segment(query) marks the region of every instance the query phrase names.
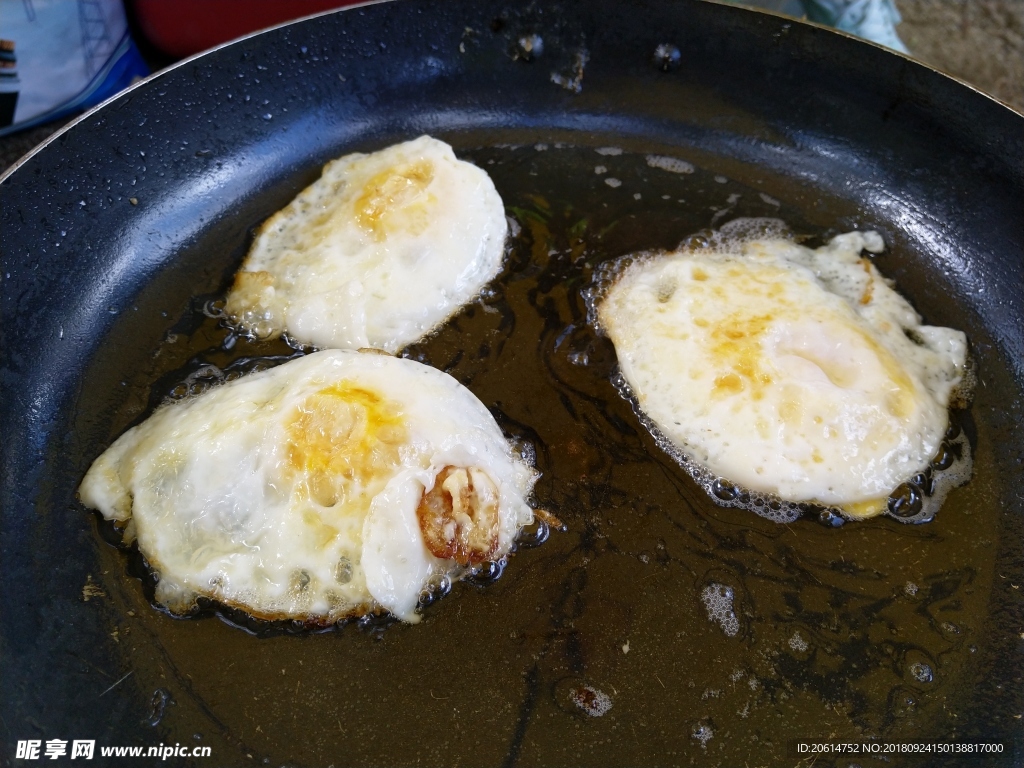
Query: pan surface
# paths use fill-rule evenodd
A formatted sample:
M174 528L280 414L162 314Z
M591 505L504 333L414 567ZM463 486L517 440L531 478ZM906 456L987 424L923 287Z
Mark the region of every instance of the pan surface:
M914 62L833 32L740 8L705 3L610 0L561 5L510 1L406 0L317 17L242 40L160 74L73 125L0 183L2 233L0 585L0 765L14 765L18 740L91 739L99 745L209 746L211 758L169 758L171 765L773 765L797 763L794 740L1000 742L1004 751L978 765L1020 765L1024 758L1024 500L1021 481L1024 456L1024 118L981 94ZM540 471L536 500L567 523L540 545L520 547L502 573L484 573L424 609L420 625L354 622L326 633L252 624L211 607L195 618L173 619L152 607L151 576L110 528L76 502L75 489L95 456L203 367L271 365L292 349L231 338L208 309L226 289L259 224L317 176L322 163L345 152L371 150L424 133L435 135L490 173L516 225L503 272L478 302L406 354L448 371L481 397L508 433L535 446ZM808 517L783 526L742 510L717 507L658 447L614 386L615 352L588 324L584 293L602 263L632 251L673 247L690 234L739 217L779 217L813 242L852 228L876 228L889 246L876 262L929 322L965 330L980 372L974 403L956 416L975 453L975 475L928 524L911 527L887 517L831 529ZM821 757L815 765L883 765L883 755ZM713 621L705 604L727 594L736 625ZM693 171L674 174L646 162L649 155L678 158ZM958 757L931 755L923 765L958 765Z

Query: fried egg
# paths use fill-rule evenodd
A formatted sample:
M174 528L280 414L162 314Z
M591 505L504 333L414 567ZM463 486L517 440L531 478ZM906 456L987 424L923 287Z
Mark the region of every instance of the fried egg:
M501 270L507 226L503 204L489 176L480 168L456 158L450 146L427 135L371 154L349 154L325 165L322 176L262 226L226 300L225 313L242 329L259 337L277 337L284 333L306 346L341 349L378 348L392 353L427 334L472 299Z
M187 613L200 595L265 619L296 619L321 625L383 609L406 621L417 621L416 606L423 591L446 577L455 581L475 565L507 556L519 530L534 519L528 499L537 474L509 445L487 408L467 389L445 373L407 359L354 351L323 351L224 384L191 399L170 403L124 434L94 462L78 490L83 503L111 520L127 523L126 538L134 538L157 577L156 600L174 613Z
M948 426L950 398L966 376L967 340L960 330L928 326L861 252L880 253L885 245L876 232L854 232L838 236L814 251L779 235L764 237L730 237L727 231L707 248L633 257L621 270L597 307L597 322L614 343L622 376L643 415L683 456L743 489L786 500L837 508L852 518L883 513L891 492L927 467L940 448ZM742 221L731 229L734 236L744 230Z

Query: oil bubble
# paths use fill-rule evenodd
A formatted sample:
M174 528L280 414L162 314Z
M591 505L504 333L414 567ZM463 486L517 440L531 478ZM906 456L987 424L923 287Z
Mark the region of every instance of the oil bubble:
M712 493L719 499L726 501L732 501L738 496L739 492L737 486L720 478L715 480L712 486Z
M914 517L922 511L922 494L917 487L908 483L904 483L897 488L889 498L887 503L889 513L898 518L909 518Z
M361 631L377 636L379 638L383 631L392 625L398 623L400 620L389 613L369 613L357 619L356 624Z
M933 681L934 677L933 671L929 664L921 662L915 662L910 665L909 670L912 676L918 681L924 683L929 683Z
M538 546L546 541L550 535L550 528L546 521L535 515L533 523L523 527L520 532L516 540L517 547L530 548Z
M900 486L889 498L886 513L897 520L907 523L919 523L931 521L951 490L967 482L973 471L970 445L961 429L951 420L947 435L927 468L917 473L906 483Z
M948 469L954 464L955 457L949 443L943 442L931 463L931 468L937 470L944 470Z
M440 579L429 584L422 592L419 599L419 606L425 608L449 594L452 588L452 584L451 580L447 575Z
M931 467L913 476L908 483L920 490L923 495L928 496L933 495L935 487Z
M820 512L818 518L820 522L828 527L839 527L846 523L845 518L841 515L830 509L825 509Z
M487 585L497 581L503 574L507 561L504 557L499 560L485 562L473 568L465 578L468 583L481 586Z

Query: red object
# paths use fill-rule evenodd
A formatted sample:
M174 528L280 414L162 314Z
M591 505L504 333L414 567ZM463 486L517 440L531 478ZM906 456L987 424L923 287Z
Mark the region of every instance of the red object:
M133 9L141 31L150 43L163 52L177 58L183 58L252 32L315 13L354 4L360 0L132 0Z

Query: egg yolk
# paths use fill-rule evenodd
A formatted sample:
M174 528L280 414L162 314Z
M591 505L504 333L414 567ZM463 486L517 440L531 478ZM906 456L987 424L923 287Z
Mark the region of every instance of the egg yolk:
M434 166L426 160L420 160L412 163L390 167L376 174L366 182L360 195L354 203L356 218L360 226L370 233L378 242L384 240L391 232L402 231L415 235L422 233L430 222L428 207L436 199L427 190L434 177Z
M746 309L710 318L698 317L692 322L706 333L708 351L714 361L729 371L716 376L710 395L717 398L734 396L744 393L753 401L763 400L768 387L773 384L772 363L765 358L764 338L776 323L786 323L808 313L786 296L786 281L791 279L788 273L773 267L732 266L725 272L724 279L710 280L708 274L698 266L692 270L691 291L696 297L710 291L712 302L695 301L717 316L720 307L746 304L750 308L774 305L775 311L757 312ZM901 419L907 417L914 407L914 385L891 353L860 328L835 316L829 316L828 323L842 322L844 332L850 334L850 342L870 351L885 371L889 388L885 394L884 405L888 412ZM809 348L794 347L775 350L800 357L815 365L835 387L845 389L856 385L859 373L839 354L819 355ZM783 401L779 415L783 422L796 421L801 409L796 402Z
M287 444L286 453L288 466L300 480L298 491L325 508L350 503L364 496L371 497L401 463L400 447L407 442L407 429L399 407L376 393L348 381L342 381L306 397L287 426Z

